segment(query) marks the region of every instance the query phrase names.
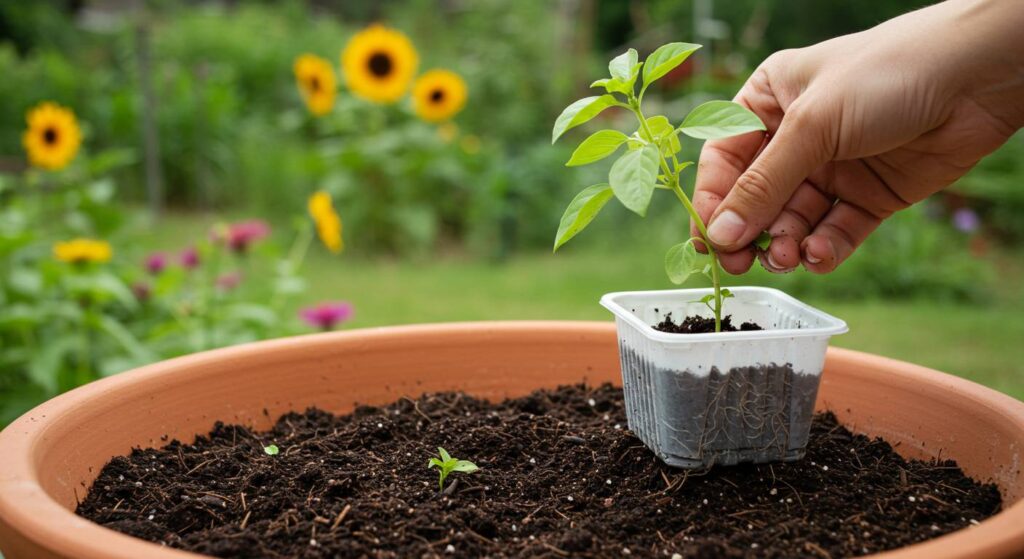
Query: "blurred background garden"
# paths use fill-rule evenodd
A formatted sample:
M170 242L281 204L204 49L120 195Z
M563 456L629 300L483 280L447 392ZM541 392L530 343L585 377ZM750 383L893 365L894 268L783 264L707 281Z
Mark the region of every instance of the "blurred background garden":
M0 4L0 426L45 399L85 382L168 357L253 340L322 330L434 321L509 319L611 319L596 301L609 290L669 288L661 260L685 223L674 206L655 204L644 221L613 203L588 230L554 256L550 250L562 211L579 189L599 181L608 165L565 169L574 142L551 146L551 123L565 105L586 94L592 77L605 75L604 61L632 46L645 55L667 41L691 41L707 46L652 88L647 97L675 121L705 99L730 98L757 64L774 50L801 46L861 29L928 2L920 0L542 0L219 1L54 0ZM798 272L776 277L758 269L725 283L776 286L850 322L850 332L833 343L940 368L1024 399L1024 135L1019 134L947 192L892 218L837 272L825 277ZM628 127L626 116L607 112L599 125ZM701 146L689 140L683 148L694 159Z

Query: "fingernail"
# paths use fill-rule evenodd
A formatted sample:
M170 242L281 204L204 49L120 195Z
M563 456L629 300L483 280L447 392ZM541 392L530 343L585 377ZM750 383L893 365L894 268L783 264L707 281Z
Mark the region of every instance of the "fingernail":
M708 230L708 234L712 242L718 245L725 246L729 246L735 243L742 236L746 229L746 225L743 219L732 210L726 210L720 214L712 221Z
M817 264L821 262L822 261L821 259L814 256L808 251L805 255L805 259L810 263L813 264Z
M766 253L766 257L771 268L777 271L783 271L786 269L777 263L773 258L770 251Z

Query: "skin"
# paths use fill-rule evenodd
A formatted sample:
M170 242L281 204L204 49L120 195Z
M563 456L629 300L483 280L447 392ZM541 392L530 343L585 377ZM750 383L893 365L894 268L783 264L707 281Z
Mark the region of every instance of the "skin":
M757 253L750 243L765 229L774 239L760 261L770 271L787 272L802 264L809 272L826 273L835 269L889 216L952 184L1024 125L1024 5L1004 0L952 0L892 19L866 31L836 38L810 47L776 52L760 65L734 99L762 118L768 131L706 143L701 153L693 204L708 227L711 242L719 252L723 269L736 275L749 269Z

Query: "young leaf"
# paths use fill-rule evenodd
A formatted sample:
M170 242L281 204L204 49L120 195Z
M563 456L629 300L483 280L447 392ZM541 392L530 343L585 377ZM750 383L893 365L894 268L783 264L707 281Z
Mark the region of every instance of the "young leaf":
M628 152L615 162L610 170L609 181L615 196L628 208L641 216L645 215L655 188L660 160L660 155L656 146L649 144L640 149Z
M680 126L680 132L697 139L718 139L725 138L759 130L766 130L765 126L756 114L737 103L729 101L716 100L704 103L693 109Z
M755 239L754 244L760 251L766 251L770 247L772 240L772 236L766 231L764 231Z
M723 288L719 291L723 299L725 298L729 298L734 297L734 294L727 288Z
M643 69L643 77L644 87L662 77L681 63L692 53L701 47L701 45L679 42L664 45L655 50L645 61Z
M616 104L616 99L610 95L585 97L568 106L556 119L552 134L552 144L568 130L588 121L608 107Z
M633 86L632 82L624 81L614 78L604 78L593 82L589 87L604 87L607 92L611 93L616 92L625 94L629 94L633 90Z
M444 468L444 463L439 459L435 457L433 457L429 459L427 468L436 467Z
M662 146L662 155L670 157L681 150L681 145L675 129L666 116L657 115L650 117L646 120L647 126L651 131L653 138L649 136L641 125L638 134L643 138L649 141L660 143L666 137L670 140Z
M709 303L713 298L714 300L714 295L712 294L707 294L697 301L694 302L698 302L706 304Z
M616 78L624 82L630 82L635 75L633 70L638 64L638 52L631 47L627 52L614 58L609 64L609 70L612 78Z
M473 463L469 461L463 460L458 460L455 464L451 471L454 471L464 473L471 473L480 469Z
M275 444L271 444L271 445L266 446L263 448L264 452L268 455L276 455L279 453L279 449Z
M613 195L611 187L607 184L599 184L588 187L582 191L571 201L561 219L555 242L553 252L581 231L595 218L598 213Z
M665 261L665 269L670 280L676 284L681 284L693 273L699 272L700 268L699 256L693 244L692 239L671 247L666 254Z
M593 134L583 141L574 152L566 165L569 166L576 166L585 165L602 159L612 154L621 145L629 138L623 133L613 130L603 130Z
M442 460L446 463L450 461L451 457L448 452L444 449L440 447L438 447L438 452Z

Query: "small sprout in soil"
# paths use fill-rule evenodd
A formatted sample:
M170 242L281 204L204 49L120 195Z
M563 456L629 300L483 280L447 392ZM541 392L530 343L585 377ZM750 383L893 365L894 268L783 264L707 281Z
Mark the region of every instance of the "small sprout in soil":
M279 448L274 444L270 444L272 445L265 446L263 449L266 454L271 456L276 455L279 453Z
M438 447L438 451L439 457L431 457L428 462L427 469L437 467L439 470L439 490L443 490L445 480L451 472L472 473L479 469L475 464L469 461L456 459L450 456L445 449Z

